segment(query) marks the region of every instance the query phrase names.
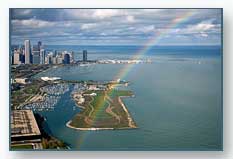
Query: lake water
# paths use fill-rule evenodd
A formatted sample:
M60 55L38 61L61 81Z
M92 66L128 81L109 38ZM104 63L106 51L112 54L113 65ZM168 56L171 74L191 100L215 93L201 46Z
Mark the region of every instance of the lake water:
M75 105L74 101L70 97L71 90L62 96L60 101L57 103L53 112L40 112L46 117L48 125L53 135L69 144L72 150L221 150L222 144L222 87L221 48L212 46L204 47L197 47L187 46L183 47L152 47L142 58L153 60L153 63L135 64L129 72L122 80L128 80L131 84L126 88L134 91L135 98L124 98L123 100L131 115L139 128L130 130L80 131L68 128L65 125L74 115L80 111ZM66 80L113 80L121 69L129 66L126 64L97 64L86 67L68 66L51 69L36 76L36 77L47 76L58 76ZM75 59L81 59L83 49L88 49L88 59L126 59L131 57L140 50L140 46L105 46L101 47L93 46L47 46L48 49L55 50L62 50L75 51Z

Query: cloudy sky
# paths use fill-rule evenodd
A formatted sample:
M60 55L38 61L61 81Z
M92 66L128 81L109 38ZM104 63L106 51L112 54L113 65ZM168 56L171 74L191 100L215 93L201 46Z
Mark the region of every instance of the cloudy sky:
M50 45L123 45L148 45L219 45L221 42L221 9L138 9L11 9L11 36L12 44L23 44L24 39L30 39L34 43L40 40L45 44ZM150 43L151 39L155 39L154 43Z

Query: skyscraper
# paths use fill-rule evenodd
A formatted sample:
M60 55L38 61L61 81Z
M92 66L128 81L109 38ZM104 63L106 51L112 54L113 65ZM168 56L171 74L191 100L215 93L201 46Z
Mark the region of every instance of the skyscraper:
M86 62L87 60L87 50L83 50L83 61Z
M21 63L25 63L25 56L22 52L20 55L20 59Z
M13 56L14 54L13 59L14 59L13 62L15 64L21 64L20 57L20 51L18 50L14 50L14 52Z
M39 47L40 46L36 45L32 47L32 63L35 64L40 64L40 54Z
M45 60L45 64L54 64L52 63L53 61L53 52L49 52L46 57Z
M71 61L73 64L75 60L74 56L74 52L72 50L70 54Z
M51 54L48 54L45 59L45 64L52 64L53 60L52 61L53 57Z
M54 56L56 57L58 54L57 50L54 51Z
M19 48L20 54L20 59L21 63L25 63L25 58L24 49L21 45Z
M42 42L40 41L38 41L38 50L39 52L42 48Z
M64 56L63 63L66 64L70 64L70 55L68 53L64 54Z
M48 64L52 64L52 60L53 56L48 56Z
M32 63L35 64L40 64L40 52L38 51L33 51L33 58Z
M31 48L30 44L30 40L25 40L24 44L25 50L25 64L31 64L32 62Z
M40 51L40 64L45 64L45 51L46 50L42 49Z

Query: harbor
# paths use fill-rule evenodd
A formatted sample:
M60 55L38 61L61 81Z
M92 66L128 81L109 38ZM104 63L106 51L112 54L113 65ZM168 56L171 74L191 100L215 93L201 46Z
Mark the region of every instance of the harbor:
M62 95L68 91L69 91L70 87L69 84L64 84L64 83L62 84L54 84L50 85L40 88L40 93L44 95L40 98L41 99L31 101L30 103L23 106L21 106L21 110L22 109L37 111L53 111L55 108L55 106L60 99Z

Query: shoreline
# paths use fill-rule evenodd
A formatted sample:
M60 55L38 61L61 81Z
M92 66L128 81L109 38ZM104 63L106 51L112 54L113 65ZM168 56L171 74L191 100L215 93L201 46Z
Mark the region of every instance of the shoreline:
M66 127L77 130L86 131L90 131L105 130L118 130L129 129L133 129L138 128L130 115L130 114L126 107L122 101L121 98L131 97L135 96L133 95L129 96L120 96L119 95L118 100L126 114L127 114L128 123L128 127L113 128L113 127L104 128L92 127L87 128L81 127L83 128L77 127L75 127L69 124L73 121L69 120L66 124ZM76 106L80 108L80 107L76 105Z
M70 119L66 124L67 127L70 128L77 130L83 130L81 131L89 130L93 131L100 130L113 130L116 128L95 128L97 127L83 128L75 127L70 125L71 121Z
M119 96L118 99L119 102L123 108L127 115L128 120L128 124L129 128L137 128L137 127L134 121L133 120L133 119L130 114L124 103L122 102L121 98L132 97L134 97L134 95L130 95L132 96Z
M111 127L107 128L103 128L95 127L85 128L75 127L70 125L71 121L70 119L66 124L66 127L77 130L84 131L91 131L106 130L120 130L135 129L139 127L128 127L114 128Z

